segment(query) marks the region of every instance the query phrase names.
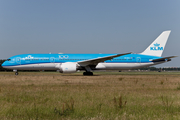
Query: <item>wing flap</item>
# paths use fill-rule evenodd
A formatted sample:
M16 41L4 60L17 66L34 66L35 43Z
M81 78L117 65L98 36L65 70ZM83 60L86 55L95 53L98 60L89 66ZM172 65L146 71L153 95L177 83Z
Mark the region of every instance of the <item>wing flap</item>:
M81 66L94 65L96 65L101 62L103 62L107 60L110 60L116 57L123 56L124 55L131 54L131 51L130 53L118 54L113 55L104 57L99 57L94 59L84 60L86 61L82 61L76 62Z

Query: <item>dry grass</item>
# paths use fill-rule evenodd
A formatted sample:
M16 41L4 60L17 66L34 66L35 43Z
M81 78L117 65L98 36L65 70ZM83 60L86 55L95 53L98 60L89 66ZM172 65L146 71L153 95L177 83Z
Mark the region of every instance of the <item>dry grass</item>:
M69 74L49 73L43 72L39 73L27 72L23 72L18 76L14 76L14 73L0 73L0 119L180 119L180 93L179 89L180 79L180 73L169 73L166 75L168 73L148 73L144 74L134 73L111 73L96 73L95 76L82 76L82 73Z

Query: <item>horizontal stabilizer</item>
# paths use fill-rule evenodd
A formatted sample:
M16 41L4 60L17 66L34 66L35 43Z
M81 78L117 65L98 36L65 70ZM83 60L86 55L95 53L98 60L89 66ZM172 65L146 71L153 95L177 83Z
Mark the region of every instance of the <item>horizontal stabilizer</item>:
M77 62L80 66L94 65L96 65L101 62L103 62L107 60L110 60L116 57L123 56L124 55L131 54L131 51L130 53L118 54L113 55L104 57L101 57L93 59L86 60Z
M150 60L153 62L168 61L171 61L171 58L178 57L176 56L169 56L171 57L167 57L156 59Z

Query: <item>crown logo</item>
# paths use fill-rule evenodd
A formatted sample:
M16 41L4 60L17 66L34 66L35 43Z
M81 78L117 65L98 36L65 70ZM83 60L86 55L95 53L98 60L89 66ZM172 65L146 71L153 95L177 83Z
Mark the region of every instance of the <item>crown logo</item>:
M161 44L156 43L156 44L153 45L157 47Z
M29 59L35 58L30 55L27 55L29 56L24 58Z

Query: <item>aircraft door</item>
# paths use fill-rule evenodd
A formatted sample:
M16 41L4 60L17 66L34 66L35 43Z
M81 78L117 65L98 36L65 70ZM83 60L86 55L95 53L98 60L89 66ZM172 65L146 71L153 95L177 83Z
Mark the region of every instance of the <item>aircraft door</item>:
M21 58L19 57L16 58L16 63L20 65L21 63Z
M54 63L55 62L55 58L53 57L51 57L50 60L51 63Z
M139 57L136 58L137 63L141 63L141 58Z

